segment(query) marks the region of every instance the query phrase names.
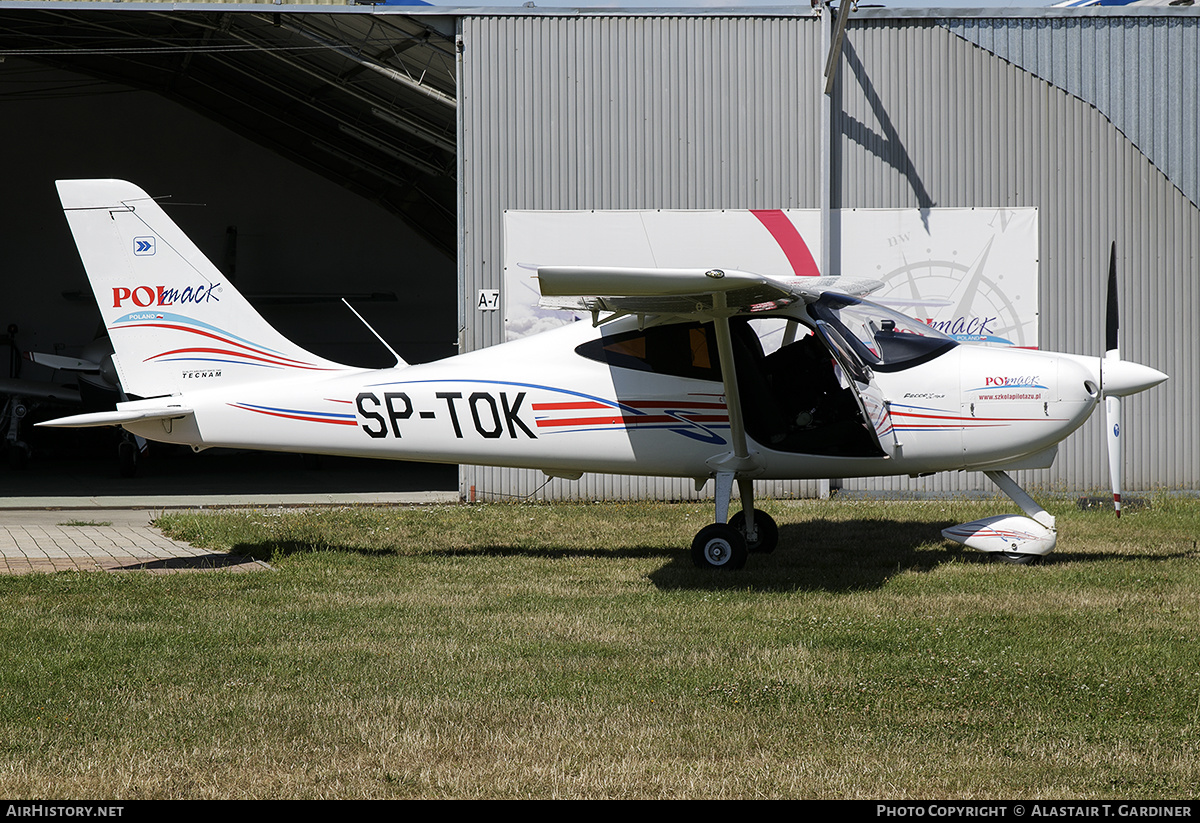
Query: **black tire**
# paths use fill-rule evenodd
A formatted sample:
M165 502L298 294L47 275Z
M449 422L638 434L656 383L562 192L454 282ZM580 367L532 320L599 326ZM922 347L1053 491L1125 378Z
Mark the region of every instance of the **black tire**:
M118 448L119 469L121 477L126 478L134 477L137 473L138 455L138 448L134 441L124 440L119 443Z
M10 468L16 470L23 470L28 467L30 456L30 449L24 442L19 442L14 444L10 445L8 453L8 463Z
M1036 563L1041 559L1040 555L1024 553L1006 552L998 552L994 554L998 560L1007 564L1016 565L1031 565Z
M747 550L751 553L770 553L778 546L779 530L777 525L771 516L760 510L754 508L754 522L758 537L753 541L746 539ZM745 536L745 515L743 511L739 511L730 518L729 524L735 528Z
M714 523L700 530L693 541L691 550L693 562L697 567L713 570L735 570L743 568L747 559L748 551L745 539L741 531L729 524Z

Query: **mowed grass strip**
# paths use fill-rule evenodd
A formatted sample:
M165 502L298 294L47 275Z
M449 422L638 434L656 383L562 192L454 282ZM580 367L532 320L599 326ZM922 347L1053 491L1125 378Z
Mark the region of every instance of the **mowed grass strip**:
M1011 509L1006 501L871 502L843 500L764 503L781 525L781 547L731 574L696 570L687 551L692 535L711 519L711 506L695 504L489 505L164 515L158 522L169 535L207 548L253 554L275 570L249 574L61 573L0 578L0 792L14 798L1193 798L1200 781L1200 500L1164 497L1125 517L1058 504L1060 549L1041 565L1002 565L941 540L941 527Z

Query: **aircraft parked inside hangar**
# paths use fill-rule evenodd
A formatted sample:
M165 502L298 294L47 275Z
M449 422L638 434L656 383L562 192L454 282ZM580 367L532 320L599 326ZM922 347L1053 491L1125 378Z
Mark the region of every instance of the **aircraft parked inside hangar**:
M78 411L109 409L118 401L127 399L121 391L112 362L112 349L106 336L99 337L84 347L79 357L31 351L19 352L15 344L16 326L11 324L5 340L15 354L10 370L19 374L20 362L27 361L46 367L56 374L66 374L70 379L66 382L28 379L20 376L0 378L0 428L9 466L20 469L28 464L33 450L22 432L33 416L71 407ZM139 453L145 448L145 442L122 431L118 449L122 476L131 476Z
M1028 515L1001 515L946 529L945 537L1014 562L1027 562L1052 551L1056 542L1055 520L1011 479L1007 471L1051 466L1059 442L1081 426L1103 399L1107 405L1114 500L1120 512L1120 398L1159 384L1166 374L1119 358L1114 250L1110 266L1107 352L1103 358L962 344L913 319L861 298L880 284L843 277L773 277L723 269L536 268L544 305L590 313L594 320L430 363L374 370L345 366L312 354L282 336L259 315L146 193L130 183L113 180L58 181L59 195L116 353L120 383L133 399L110 411L49 420L46 426L118 426L147 439L204 448L225 447L530 468L565 478L595 472L716 479L715 518L692 541L692 558L702 568L740 568L750 552L775 548L778 526L753 504L755 479L854 477L982 470ZM768 355L761 346L761 325L785 323L784 344ZM729 515L735 480L742 510Z

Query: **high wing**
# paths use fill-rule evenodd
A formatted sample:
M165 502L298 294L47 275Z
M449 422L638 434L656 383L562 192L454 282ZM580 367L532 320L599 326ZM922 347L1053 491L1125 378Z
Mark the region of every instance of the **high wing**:
M857 296L868 294L883 285L877 281L835 277L776 277L720 268L702 269L538 266L537 271L542 297L540 305L544 308L591 312L595 317L600 312L609 312L618 317L631 314L710 317L716 310L725 314L776 309L797 301L813 302L828 291Z

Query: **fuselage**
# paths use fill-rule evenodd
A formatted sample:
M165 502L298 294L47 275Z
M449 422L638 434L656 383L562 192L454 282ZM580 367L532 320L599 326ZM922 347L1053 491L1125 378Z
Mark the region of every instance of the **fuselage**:
M710 461L730 450L730 414L718 367L709 353L696 354L696 326L669 329L658 336L690 334L693 362L662 364L646 353L659 339L642 340L637 323L631 319L596 328L585 322L437 362L382 370L344 369L319 378L309 374L267 382L189 391L178 399L194 413L187 419L126 424L126 428L149 439L194 445L531 468L557 474L596 472L704 478L712 473ZM1082 424L1097 404L1097 358L962 344L895 366L848 363L853 353L819 350L816 359L781 368L738 363L740 392L759 478L812 478L921 474L964 469L1048 465L1055 445ZM765 394L758 394L751 377L761 377ZM812 399L817 385L828 385L822 398Z

